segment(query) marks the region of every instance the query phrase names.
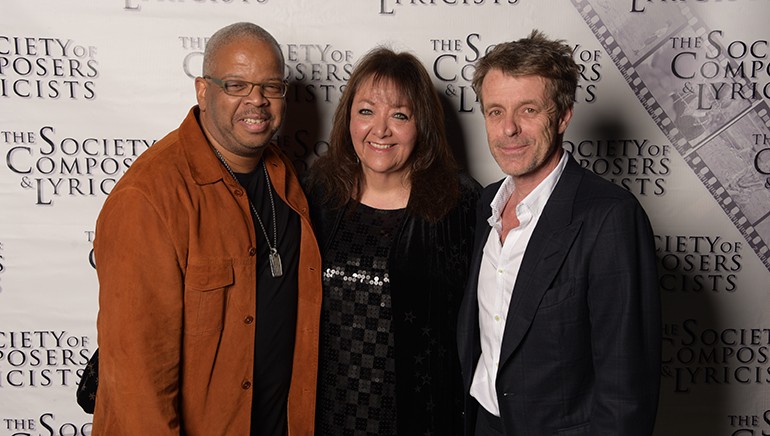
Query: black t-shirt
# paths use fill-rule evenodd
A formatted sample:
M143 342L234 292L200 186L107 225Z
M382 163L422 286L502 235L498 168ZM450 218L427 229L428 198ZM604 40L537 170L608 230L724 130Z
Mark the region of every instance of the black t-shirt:
M236 174L237 179L246 191L263 224L269 238L270 245L274 247L273 226L277 226L277 249L281 259L283 274L280 278L272 276L268 259L269 249L265 234L253 214L257 245L257 292L255 353L251 434L257 436L285 436L287 432L287 402L291 377L297 314L299 250L300 244L300 220L298 215L280 198L272 187L267 185L263 163L261 162L250 174ZM276 218L274 223L268 189L272 190Z

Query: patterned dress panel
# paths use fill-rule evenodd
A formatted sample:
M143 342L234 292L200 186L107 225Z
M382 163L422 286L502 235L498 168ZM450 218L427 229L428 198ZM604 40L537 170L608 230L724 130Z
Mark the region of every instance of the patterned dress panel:
M379 210L357 203L352 203L344 215L336 232L324 254L324 301L322 311L318 393L317 434L323 435L385 436L396 435L395 372L393 318L388 270L388 257L395 237L405 216L405 210Z

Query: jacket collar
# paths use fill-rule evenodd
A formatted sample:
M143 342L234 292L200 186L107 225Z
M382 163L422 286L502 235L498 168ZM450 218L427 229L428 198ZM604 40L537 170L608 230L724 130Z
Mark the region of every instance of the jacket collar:
M200 111L198 105L192 107L178 129L180 142L183 146L183 150L193 179L199 185L209 184L224 180L230 183L231 177L211 148L212 146L205 135L199 121ZM280 195L285 193L284 171L280 175L280 181L273 178L274 170L282 166L275 144L271 143L265 149L263 157L271 174L271 181Z

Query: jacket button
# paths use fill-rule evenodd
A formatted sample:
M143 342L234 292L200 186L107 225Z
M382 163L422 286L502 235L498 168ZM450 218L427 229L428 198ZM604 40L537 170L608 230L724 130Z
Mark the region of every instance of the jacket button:
M250 247L248 251L250 257L251 256L255 256L257 251L255 247Z
M246 380L242 382L242 389L246 390L250 389L251 385L252 385L250 381Z
M250 324L252 323L254 319L253 316L249 315L244 318L244 323L246 324Z
M236 189L234 192L235 195L237 196L241 196L243 195L243 191L240 189Z

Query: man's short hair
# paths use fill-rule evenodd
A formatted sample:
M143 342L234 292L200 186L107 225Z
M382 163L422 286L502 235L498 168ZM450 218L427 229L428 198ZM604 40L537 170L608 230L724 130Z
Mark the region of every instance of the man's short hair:
M483 102L481 94L481 87L486 76L491 70L496 69L509 76L540 76L546 79L546 88L555 104L558 114L563 114L566 109L573 107L579 76L579 68L572 56L572 49L562 40L550 40L541 32L535 29L528 37L514 41L502 43L497 45L477 62L472 85L483 107Z

